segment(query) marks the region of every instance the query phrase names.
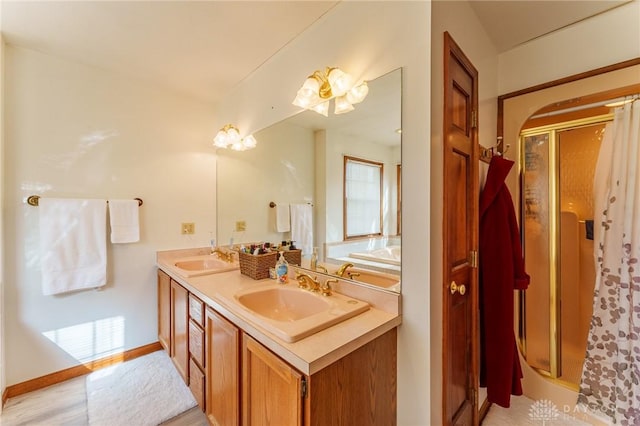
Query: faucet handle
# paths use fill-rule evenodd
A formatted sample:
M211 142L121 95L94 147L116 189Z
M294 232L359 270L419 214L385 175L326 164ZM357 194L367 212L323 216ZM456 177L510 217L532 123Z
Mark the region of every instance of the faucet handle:
M333 293L331 293L331 288L330 283L338 283L338 279L327 279L320 289L323 296L329 296Z

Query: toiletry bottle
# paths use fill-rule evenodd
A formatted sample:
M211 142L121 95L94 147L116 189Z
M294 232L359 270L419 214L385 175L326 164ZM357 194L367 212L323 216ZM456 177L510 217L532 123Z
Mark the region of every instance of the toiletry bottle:
M284 284L288 282L288 263L284 257L284 252L281 251L279 259L276 264L276 273L277 279L279 283Z
M317 247L314 247L313 250L310 262L310 269L315 271L317 268L318 255L317 252Z

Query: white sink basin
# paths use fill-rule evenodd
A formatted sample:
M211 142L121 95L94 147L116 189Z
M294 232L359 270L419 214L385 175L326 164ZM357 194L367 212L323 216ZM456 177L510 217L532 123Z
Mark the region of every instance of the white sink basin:
M174 265L180 275L187 277L192 277L230 271L239 269L239 265L237 261L231 262L227 262L218 258L214 255L201 255L177 259L174 261Z
M345 278L351 278L357 281L366 283L384 288L390 288L399 284L400 278L396 276L379 272L371 272L373 271L357 268L349 268L346 275L345 273ZM353 274L352 278L349 274Z
M245 290L235 294L235 301L244 309L261 317L260 325L287 342L294 342L359 314L369 309L369 303L334 293L330 296L324 296L301 289L293 283L287 285L273 284Z
M293 287L274 287L270 288L251 292L237 296L237 300L248 309L262 316L279 321L296 321L319 313L330 309L331 305L327 302L326 298L320 298L313 294L307 291L302 291Z

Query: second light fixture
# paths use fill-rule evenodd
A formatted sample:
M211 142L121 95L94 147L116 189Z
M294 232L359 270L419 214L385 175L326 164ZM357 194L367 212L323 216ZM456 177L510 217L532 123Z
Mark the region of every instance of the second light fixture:
M368 94L368 87L366 82L354 84L353 79L350 75L335 67L327 67L324 72L317 70L306 79L302 87L298 90L297 95L293 102L294 105L307 109L315 111L328 117L329 103L332 98L335 98L334 114L339 114L348 112L354 109L353 105L362 102Z

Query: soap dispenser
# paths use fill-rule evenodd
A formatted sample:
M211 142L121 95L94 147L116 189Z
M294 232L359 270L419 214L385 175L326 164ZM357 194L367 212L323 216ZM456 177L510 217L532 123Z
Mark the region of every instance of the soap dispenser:
M318 254L317 252L318 248L314 246L310 261L310 269L315 271L317 268Z
M276 273L277 279L279 283L284 284L288 282L288 263L284 257L284 252L281 250L279 259L276 264Z

